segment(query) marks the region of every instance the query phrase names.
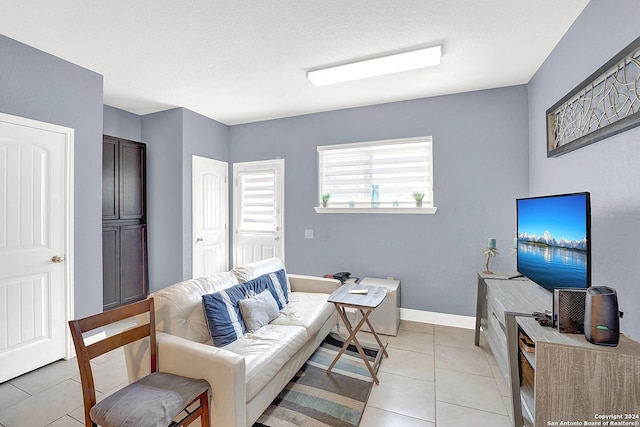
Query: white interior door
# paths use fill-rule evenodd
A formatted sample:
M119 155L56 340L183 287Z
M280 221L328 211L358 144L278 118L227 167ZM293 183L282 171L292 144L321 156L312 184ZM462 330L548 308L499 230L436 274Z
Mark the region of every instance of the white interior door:
M278 257L284 260L284 159L240 163L234 164L234 266L240 266L251 262L273 257Z
M72 244L72 163L73 129L0 114L0 383L57 360L70 357L71 350L67 324L72 315Z
M228 221L228 163L198 156L193 156L192 165L192 192L193 266L192 271L193 277L200 277L228 270L229 248Z

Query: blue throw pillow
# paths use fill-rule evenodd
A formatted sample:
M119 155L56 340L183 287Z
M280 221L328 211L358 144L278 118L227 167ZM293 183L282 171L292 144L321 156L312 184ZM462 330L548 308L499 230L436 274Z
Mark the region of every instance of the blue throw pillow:
M233 286L224 290L212 294L202 295L204 313L213 343L216 347L224 346L233 342L246 333L246 328L240 313L239 305L239 301L249 296L247 288L241 284Z
M212 340L216 347L224 346L233 342L245 334L247 330L240 311L239 301L261 293L268 289L275 300L280 311L288 302L288 294L285 269L266 274L252 280L215 293L202 296L204 313Z
M269 290L276 301L280 310L282 310L288 303L288 294L285 269L282 269L272 273L265 274L247 282L241 284L240 286L244 286L248 289L258 294L267 289Z
M271 285L269 288L272 293L278 304L280 309L282 309L289 303L288 296L288 289L287 284L286 273L284 269L278 271L270 274L269 275L271 281Z

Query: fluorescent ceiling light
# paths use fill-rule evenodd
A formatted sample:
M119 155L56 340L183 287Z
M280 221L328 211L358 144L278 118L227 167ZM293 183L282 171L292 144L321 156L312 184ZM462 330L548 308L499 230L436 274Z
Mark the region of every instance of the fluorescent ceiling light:
M321 86L373 77L383 75L423 68L440 64L441 54L441 45L437 46L398 54L332 67L307 72L307 78L316 86Z

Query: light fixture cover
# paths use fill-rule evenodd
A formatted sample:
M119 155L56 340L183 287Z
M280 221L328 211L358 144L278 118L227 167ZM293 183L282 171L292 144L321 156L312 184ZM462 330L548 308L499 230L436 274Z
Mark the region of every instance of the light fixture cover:
M442 50L440 45L433 47L411 51L357 62L328 68L310 71L307 72L307 78L316 86L321 86L362 79L383 75L423 68L440 64Z

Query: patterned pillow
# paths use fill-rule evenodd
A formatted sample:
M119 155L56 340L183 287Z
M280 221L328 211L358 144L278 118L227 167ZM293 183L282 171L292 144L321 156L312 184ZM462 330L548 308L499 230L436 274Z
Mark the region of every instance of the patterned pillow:
M288 303L288 293L285 270L282 269L275 272L262 275L254 279L241 284L242 285L258 294L266 289L269 290L276 301L280 310L282 310Z
M213 343L217 347L224 346L233 342L246 333L246 328L240 313L239 305L239 301L249 296L247 288L241 284L239 284L213 294L207 294L202 296L204 313L207 324Z
M246 333L247 328L241 315L239 302L244 299L259 294L268 289L275 300L280 311L288 302L288 293L285 269L266 274L247 282L236 285L215 293L202 296L204 314L211 337L215 346L220 347L232 343Z

